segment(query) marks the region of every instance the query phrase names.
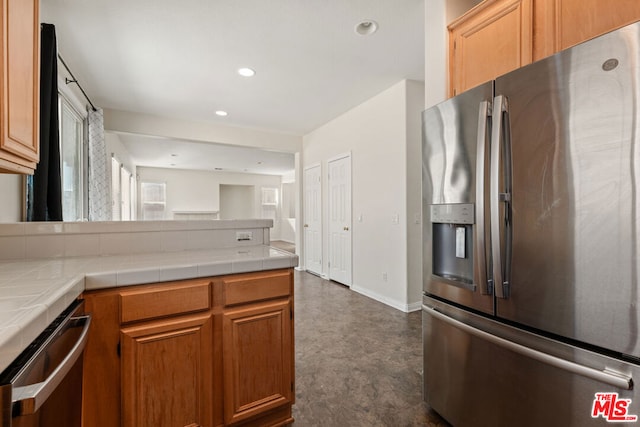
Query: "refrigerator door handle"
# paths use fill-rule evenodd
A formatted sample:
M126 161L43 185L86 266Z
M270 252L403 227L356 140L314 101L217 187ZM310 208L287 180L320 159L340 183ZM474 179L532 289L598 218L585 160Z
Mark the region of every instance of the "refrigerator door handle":
M475 281L479 286L482 294L487 295L492 293L487 276L486 248L484 191L485 185L485 161L487 141L487 130L491 114L491 102L487 101L482 101L479 106L477 142L476 177L476 197L475 220L475 252L474 275Z
M554 367L563 370L606 384L625 390L629 390L633 389L633 379L627 375L608 369L600 370L586 366L539 351L497 336L474 327L450 317L434 309L423 304L421 309L429 315L469 334L493 344L529 358Z
M500 95L494 98L492 117L492 126L490 156L490 198L492 269L495 295L499 298L508 298L511 231L509 226L510 220L510 203L511 199L510 190L510 141L509 143L507 97ZM502 202L505 206L505 223L504 227L505 239L505 251L502 247L500 215L500 208ZM500 165L501 150L503 154L504 182L505 192L500 192ZM507 115L507 121L504 120Z

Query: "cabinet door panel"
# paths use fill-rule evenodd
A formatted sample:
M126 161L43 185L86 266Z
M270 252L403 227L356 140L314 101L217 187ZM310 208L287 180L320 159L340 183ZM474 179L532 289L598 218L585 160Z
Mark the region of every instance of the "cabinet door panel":
M453 96L531 62L532 58L533 11L531 0L500 0L483 2L449 26L450 48L450 91Z
M158 321L128 328L122 330L122 379L123 395L122 400L123 420L125 426L211 426L212 391L212 369L213 363L211 351L212 335L212 316L209 314L201 316L193 316L170 320Z
M39 16L38 12L39 2L31 0L2 0L3 30L2 44L3 58L3 78L1 83L2 103L0 109L2 119L0 141L0 147L4 161L0 165L0 169L7 169L20 172L26 172L22 167L33 168L38 160L39 70ZM9 166L13 162L15 167Z
M291 308L289 300L262 304L230 311L223 313L223 345L224 387L225 402L224 407L225 423L231 423L243 420L288 403L292 402L292 377Z
M640 19L640 0L616 0L612 2L604 0L556 0L558 3L556 7L559 23L560 32L559 37L558 50L564 49L636 21Z

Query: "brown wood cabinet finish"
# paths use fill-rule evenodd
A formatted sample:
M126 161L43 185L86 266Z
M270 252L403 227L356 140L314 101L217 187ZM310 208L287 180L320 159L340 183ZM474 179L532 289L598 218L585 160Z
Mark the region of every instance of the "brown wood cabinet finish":
M555 0L556 26L556 52L567 48L592 38L634 22L640 20L640 2L636 0Z
M0 89L0 172L32 174L39 159L39 81L40 45L39 0L2 0L2 8L0 12L2 34L1 43L2 59Z
M617 0L613 2L605 0L485 0L449 25L449 87L451 96L490 80L510 71L602 34L640 20L640 0Z
M529 63L532 61L533 13L533 0L486 0L463 16L449 25L450 63L450 94L455 95Z
M291 366L291 309L289 301L279 301L270 303L263 303L228 311L223 314L223 341L224 393L225 397L224 416L226 424L231 424L286 404L290 404L293 388Z
M145 427L168 426L184 427L191 426L212 426L212 372L213 368L212 349L212 314L201 315L159 320L125 328L121 330L122 384L122 412L124 425Z
M294 362L293 351L293 271L285 269L85 292L86 308L94 317L85 354L85 373L83 381L83 425L100 427L168 425L177 426L278 426L292 422Z

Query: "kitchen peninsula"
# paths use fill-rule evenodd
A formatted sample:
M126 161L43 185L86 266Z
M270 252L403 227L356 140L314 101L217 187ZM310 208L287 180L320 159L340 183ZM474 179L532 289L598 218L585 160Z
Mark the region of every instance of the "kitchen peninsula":
M85 425L121 425L142 425L147 422L178 425L281 425L292 421L291 408L293 401L293 267L297 265L297 256L269 247L269 228L273 225L271 220L222 220L218 221L190 221L0 224L0 365L3 369L59 314L76 298L84 296L87 310L94 316L85 353L84 399Z

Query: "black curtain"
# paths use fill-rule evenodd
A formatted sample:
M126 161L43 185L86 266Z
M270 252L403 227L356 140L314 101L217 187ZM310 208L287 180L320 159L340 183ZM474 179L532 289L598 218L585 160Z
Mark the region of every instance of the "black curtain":
M33 176L28 179L27 204L27 221L62 221L62 204L58 112L57 59L57 47L55 31L55 26L51 24L41 24L40 114L40 160Z

